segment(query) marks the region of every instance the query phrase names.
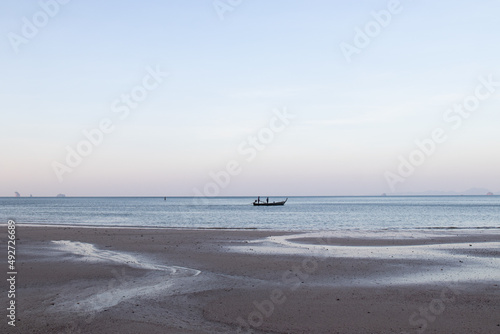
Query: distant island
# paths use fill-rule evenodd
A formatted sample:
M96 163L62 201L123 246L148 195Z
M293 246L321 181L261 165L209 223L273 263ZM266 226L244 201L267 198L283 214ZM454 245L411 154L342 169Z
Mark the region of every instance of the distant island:
M461 192L453 191L438 191L432 190L421 192L405 192L395 193L391 195L406 196L486 196L484 195L490 196L494 196L494 193L487 189L481 188L472 188Z
M59 194L55 197L66 197L66 195L64 194Z

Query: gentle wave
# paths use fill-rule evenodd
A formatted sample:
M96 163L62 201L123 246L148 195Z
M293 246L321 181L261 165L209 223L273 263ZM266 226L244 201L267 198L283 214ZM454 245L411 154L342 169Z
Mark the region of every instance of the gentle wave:
M100 198L0 198L0 221L6 222L10 217L20 223L69 225L74 226L108 226L137 227L233 229L286 230L294 231L315 230L369 229L497 229L500 225L500 196L436 197L291 197L284 207L255 207L251 205L253 198L206 198L202 200L189 198ZM271 198L276 201L282 198Z

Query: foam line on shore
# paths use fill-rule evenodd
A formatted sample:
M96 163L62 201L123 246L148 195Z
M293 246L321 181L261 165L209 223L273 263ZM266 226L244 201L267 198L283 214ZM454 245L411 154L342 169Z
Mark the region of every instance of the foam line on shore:
M194 269L175 266L167 266L150 263L133 255L122 252L98 249L94 244L64 240L59 240L57 241L51 241L56 245L58 249L80 256L87 260L99 260L119 263L124 264L137 269L154 270L158 270L167 272L171 274L178 274L186 276L197 276L202 272Z
M320 233L306 233L294 235L273 236L258 240L254 240L244 245L233 245L227 247L229 251L250 254L294 256L299 256L321 260L340 258L387 260L399 261L404 260L416 261L429 260L428 268L425 272L415 273L411 271L411 262L409 262L408 271L401 267L400 273L393 273L382 278L361 278L344 282L347 285L378 285L401 284L426 284L432 282L472 281L477 279L496 282L500 281L500 258L495 254L500 247L500 242L496 241L468 243L463 240L458 240L453 243L439 243L408 245L373 245L374 236L356 235L360 239L365 239L365 244L361 246L356 246L337 244L328 244L328 234ZM322 241L317 244L297 242L293 239L316 238ZM437 235L426 235L429 240ZM408 234L399 239L409 238ZM388 238L386 236L379 239ZM474 253L479 250L479 254ZM462 265L466 261L466 266Z
M361 246L354 246L338 244L328 244L328 236L321 233L306 233L306 234L274 236L263 239L258 247L252 246L254 251L260 248L262 252L285 253L291 253L296 255L333 256L339 257L368 258L389 258L412 259L418 259L425 257L436 259L443 258L447 259L454 258L463 258L462 254L453 254L451 251L459 249L469 249L470 242L460 241L445 243L440 243L408 245L372 245L373 236L362 235L362 238L366 238L366 244ZM500 248L500 242L493 242L474 242L475 248L489 250L496 250ZM322 240L326 242L317 244L296 242L294 239L303 239L306 238ZM480 260L483 258L470 255L469 257ZM391 236L386 235L382 238L390 240ZM409 235L404 235L399 239L409 238ZM432 236L424 235L428 239ZM412 234L411 238L416 237Z
M94 229L98 229L139 230L180 230L195 231L202 230L215 231L220 230L235 231L276 231L271 229L265 229L254 227L205 227L201 226L197 227L169 226L143 225L100 225L78 224L63 224L59 223L55 224L29 223L18 223L18 226L29 227L58 228ZM0 223L0 226L7 225L7 223ZM275 230L280 231L282 230Z
M114 306L124 301L140 296L144 296L159 293L170 289L174 286L181 280L188 280L193 279L201 273L201 271L184 267L159 265L140 258L129 253L99 249L93 244L75 241L60 240L52 242L59 251L68 252L81 258L78 260L116 263L138 269L149 270L147 274L139 279L140 284L136 283L136 279L126 276L123 269L121 274L116 274L117 278L109 280L104 289L95 287L89 287L80 291L78 300L64 296L62 301L58 303L60 306L59 310L72 310L85 313L92 312L99 312L103 310Z

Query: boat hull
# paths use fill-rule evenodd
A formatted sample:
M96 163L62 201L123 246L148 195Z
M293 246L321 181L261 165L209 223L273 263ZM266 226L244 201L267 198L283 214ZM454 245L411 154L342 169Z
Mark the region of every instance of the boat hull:
M287 201L286 199L285 201L277 202L253 202L253 205L256 206L283 206Z

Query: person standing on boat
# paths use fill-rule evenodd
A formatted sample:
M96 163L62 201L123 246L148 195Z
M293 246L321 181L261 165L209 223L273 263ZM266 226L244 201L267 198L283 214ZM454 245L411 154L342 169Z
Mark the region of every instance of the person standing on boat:
M266 202L269 203L269 197L267 197Z
M260 203L260 196L258 196L257 204L258 203Z

